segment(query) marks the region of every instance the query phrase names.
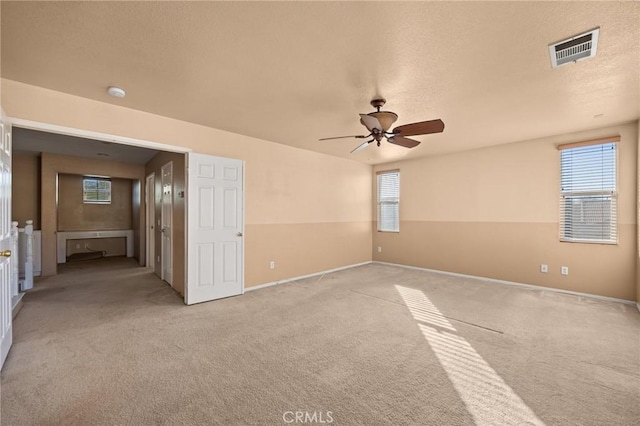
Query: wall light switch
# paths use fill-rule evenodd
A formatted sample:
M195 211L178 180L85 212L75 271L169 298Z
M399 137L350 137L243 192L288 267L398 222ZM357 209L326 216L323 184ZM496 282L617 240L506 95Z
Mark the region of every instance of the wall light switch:
M275 269L275 261L270 261L270 265L269 263L270 269Z
M379 245L377 248L377 252L380 253L382 252L382 249Z

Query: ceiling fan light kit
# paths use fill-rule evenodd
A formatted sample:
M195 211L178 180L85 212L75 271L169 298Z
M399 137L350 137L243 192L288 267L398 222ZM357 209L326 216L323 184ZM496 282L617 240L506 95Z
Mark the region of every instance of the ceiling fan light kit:
M379 147L384 137L389 143L408 148L412 148L418 146L421 142L405 137L410 136L437 133L444 131L444 123L440 119L414 123L397 127L390 131L389 130L398 117L394 112L388 111L380 111L380 108L386 103L385 99L379 98L371 101L371 105L377 110L367 114L360 114L360 123L365 126L370 133L366 135L343 136L337 137L323 138L319 140L327 140L345 138L357 138L362 139L371 138L352 150L351 154L365 148L371 143L375 141Z

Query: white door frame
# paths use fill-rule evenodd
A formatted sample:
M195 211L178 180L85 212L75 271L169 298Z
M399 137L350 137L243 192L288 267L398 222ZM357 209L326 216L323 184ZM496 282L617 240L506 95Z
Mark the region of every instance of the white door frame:
M147 176L145 180L145 207L146 211L145 215L146 221L146 267L151 267L154 272L155 270L155 193L155 173L152 173Z
M173 161L170 161L161 167L161 185L162 189L161 208L161 278L173 287L173 265L174 261L173 248L173 240L174 236L173 229L173 194L174 190L173 167ZM170 186L169 187L168 197L166 197L167 193L166 185ZM169 180L164 179L169 174ZM168 198L168 207L166 204Z
M184 154L192 151L192 149L183 147L145 140L132 138L104 133L62 126L17 118L8 117L9 122L16 127L66 135L126 145L136 146L146 148L164 151L180 153Z

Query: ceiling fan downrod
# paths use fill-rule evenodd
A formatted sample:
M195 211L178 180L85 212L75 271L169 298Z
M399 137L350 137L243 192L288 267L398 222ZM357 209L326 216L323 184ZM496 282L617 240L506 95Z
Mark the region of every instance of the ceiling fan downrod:
M377 112L380 112L380 108L386 103L386 100L383 98L379 98L377 99L373 99L370 103L373 107L377 109Z

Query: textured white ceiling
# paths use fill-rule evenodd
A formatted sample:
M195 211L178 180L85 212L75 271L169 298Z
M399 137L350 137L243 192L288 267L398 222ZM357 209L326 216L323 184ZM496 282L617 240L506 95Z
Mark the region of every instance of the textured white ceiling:
M136 2L2 2L2 77L293 146L372 163L438 154L594 128L638 119L640 112L640 3L634 2ZM388 99L385 108L399 114L398 125L441 117L447 126L443 134L415 137L424 143L412 150L385 144L348 154L360 141L352 139L319 142L317 138L366 133L357 114L373 111L368 102L378 95ZM598 57L552 70L547 45L596 27L601 27ZM110 98L104 90L113 83L127 89L126 99Z

